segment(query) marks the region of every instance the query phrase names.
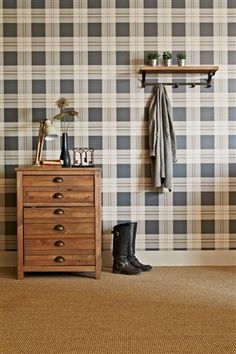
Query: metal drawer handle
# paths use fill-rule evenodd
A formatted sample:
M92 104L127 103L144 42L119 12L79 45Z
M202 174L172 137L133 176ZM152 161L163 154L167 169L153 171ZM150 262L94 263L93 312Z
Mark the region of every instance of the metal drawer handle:
M65 258L61 256L57 256L54 260L56 262L61 263L65 261Z
M55 242L54 245L58 247L62 247L66 244L61 240L59 240Z
M53 198L58 199L62 199L63 198L63 194L59 193L55 193L53 196Z
M62 209L56 209L54 212L54 214L60 215L64 214L64 210Z
M58 183L62 183L64 181L62 177L55 177L53 180L53 182Z
M59 224L55 226L54 229L54 230L59 231L63 231L64 230L64 226Z

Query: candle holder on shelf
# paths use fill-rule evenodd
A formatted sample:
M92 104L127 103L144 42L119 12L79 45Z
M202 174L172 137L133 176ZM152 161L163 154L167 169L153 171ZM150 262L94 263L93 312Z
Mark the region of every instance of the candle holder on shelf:
M94 149L89 147L76 147L73 149L74 155L74 162L73 167L94 167Z

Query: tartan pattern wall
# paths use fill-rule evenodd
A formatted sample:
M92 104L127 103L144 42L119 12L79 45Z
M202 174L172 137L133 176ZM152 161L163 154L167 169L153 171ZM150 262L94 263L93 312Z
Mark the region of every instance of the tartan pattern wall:
M61 96L68 97L72 107L80 112L80 117L72 122L69 130L70 147L91 146L95 148L95 163L103 167L103 249L111 249L111 229L114 224L131 220L138 222L137 248L144 251L163 250L227 250L236 248L236 105L236 0L48 0L0 0L1 25L0 29L1 111L0 154L0 254L2 258L16 249L16 222L15 167L31 165L34 157L40 119L55 115L54 101ZM151 188L148 137L147 109L151 88L140 88L138 69L147 53L156 50L160 51L169 50L175 52L186 50L188 64L214 64L220 66L211 89L196 87L167 88L173 107L174 123L177 140L177 162L173 167L173 193L158 193ZM60 140L47 144L43 155L48 158L58 158L60 153ZM177 76L163 75L160 80L176 80ZM198 76L188 75L182 79L198 80Z

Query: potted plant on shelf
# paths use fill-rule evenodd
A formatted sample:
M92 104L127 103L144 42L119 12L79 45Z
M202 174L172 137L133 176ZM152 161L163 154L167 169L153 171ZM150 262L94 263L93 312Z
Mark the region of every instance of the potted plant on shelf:
M186 53L184 52L180 52L176 54L178 66L185 66L186 64Z
M147 57L149 61L149 65L153 66L153 67L157 66L158 62L158 59L159 55L156 51L155 53L149 53L147 56Z
M163 61L165 66L170 66L172 61L172 55L170 51L164 51L162 57L163 57Z

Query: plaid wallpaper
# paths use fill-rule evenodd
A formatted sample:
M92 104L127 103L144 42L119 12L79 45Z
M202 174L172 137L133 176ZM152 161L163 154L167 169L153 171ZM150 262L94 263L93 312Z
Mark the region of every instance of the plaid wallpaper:
M137 248L146 252L156 250L227 250L236 248L236 37L236 0L30 0L0 0L0 54L1 86L0 125L0 258L16 251L16 222L15 167L31 165L34 156L40 119L55 115L54 101L61 96L68 97L73 108L80 111L80 117L72 123L69 131L70 147L91 146L95 148L95 163L103 167L103 249L111 249L111 228L117 223L129 220L138 222L138 233ZM151 189L148 143L147 107L152 87L141 89L138 70L148 52L157 50L187 51L187 64L213 64L221 66L210 89L195 87L167 88L173 106L174 124L177 137L178 161L173 167L174 187L172 193L157 193ZM47 143L44 156L48 158L58 158L60 151L60 142ZM174 80L177 78L166 75L161 80Z

